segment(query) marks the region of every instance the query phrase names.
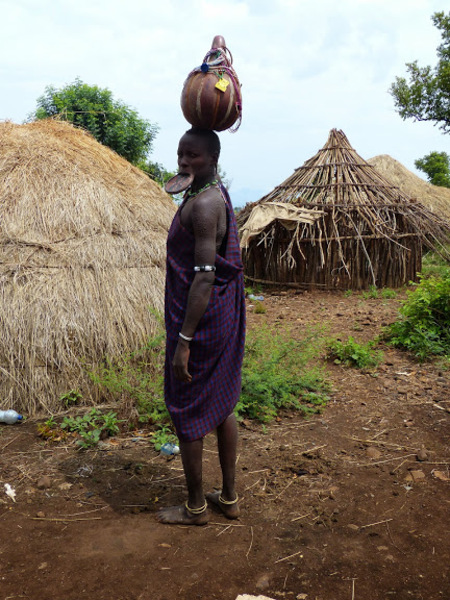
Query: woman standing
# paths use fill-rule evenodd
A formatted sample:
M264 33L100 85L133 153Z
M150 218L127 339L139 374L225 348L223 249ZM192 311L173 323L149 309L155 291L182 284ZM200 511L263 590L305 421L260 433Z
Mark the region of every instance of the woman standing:
M243 273L237 229L234 213L228 194L217 175L217 167L220 151L220 142L217 134L209 130L192 128L183 135L178 146L178 164L180 174L188 176L193 180L174 219L168 235L165 310L166 333L165 400L178 435L182 460L188 491L188 498L185 504L159 510L158 521L165 523L202 525L208 521L209 512L202 485L202 456L204 436L211 431L217 431L219 457L222 473L222 491L206 494L206 498L220 508L227 518L239 517L238 496L235 489L235 472L237 437L237 425L233 410L239 398L241 386L241 372L245 338L245 307Z

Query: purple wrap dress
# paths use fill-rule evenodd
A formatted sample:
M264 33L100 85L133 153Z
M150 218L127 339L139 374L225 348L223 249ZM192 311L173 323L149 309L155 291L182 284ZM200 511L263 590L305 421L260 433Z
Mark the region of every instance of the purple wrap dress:
M194 277L194 254L195 242L194 235L182 226L180 219L180 206L173 220L167 239L167 263L165 297L166 352L165 359L165 401L180 440L190 442L201 438L221 424L232 412L239 398L241 387L241 371L245 341L245 300L242 263L236 221L228 193L220 182L219 188L227 208L227 233L215 261L215 279L207 308L198 325L193 339L190 343L189 371L192 376L192 382L182 382L174 378L172 362L185 316L189 291Z

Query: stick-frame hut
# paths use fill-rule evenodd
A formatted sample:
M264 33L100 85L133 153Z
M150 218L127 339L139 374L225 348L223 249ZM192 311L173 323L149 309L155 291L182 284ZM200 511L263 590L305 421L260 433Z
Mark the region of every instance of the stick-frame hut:
M363 289L373 285L377 287L398 287L416 279L421 267L423 246L440 249L445 255L443 243L450 233L449 223L434 214L418 202L412 200L378 173L375 169L357 154L342 131L333 128L324 147L288 178L256 203L246 206L238 216L238 224L242 228L250 217L252 210L265 203L291 203L295 206L322 211L322 216L311 223L299 223L295 229L287 229L276 219L265 230L251 239L242 249L246 277L249 282L300 287Z

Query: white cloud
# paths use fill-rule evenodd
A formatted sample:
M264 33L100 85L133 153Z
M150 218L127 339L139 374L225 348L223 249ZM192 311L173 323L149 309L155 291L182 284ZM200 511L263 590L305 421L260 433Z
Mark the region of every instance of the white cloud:
M221 164L233 182L232 190L266 191L284 179L324 144L332 127L342 128L358 152L366 158L379 153L389 153L411 169L415 159L432 150L448 150L448 139L430 124L403 122L395 112L388 90L395 77L406 73L405 62L418 59L420 64L435 64L439 33L431 22L431 14L443 8L440 0L302 0L136 0L126 3L121 0L14 0L0 0L0 117L21 122L34 109L37 98L49 83L59 87L79 77L88 83L110 88L115 96L138 110L140 115L161 125L152 158L171 169L175 167L176 146L180 135L188 126L181 113L179 102L182 85L190 70L200 64L216 33L223 35L234 57L234 66L243 85L243 124L237 134L221 134L223 150Z

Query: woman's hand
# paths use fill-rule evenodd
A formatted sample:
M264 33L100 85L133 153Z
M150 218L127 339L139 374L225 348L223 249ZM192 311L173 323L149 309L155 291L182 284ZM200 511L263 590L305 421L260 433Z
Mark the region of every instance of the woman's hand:
M175 377L178 380L186 382L192 382L192 377L188 371L188 365L190 353L189 343L185 341L180 339L177 345L172 363L173 368Z

